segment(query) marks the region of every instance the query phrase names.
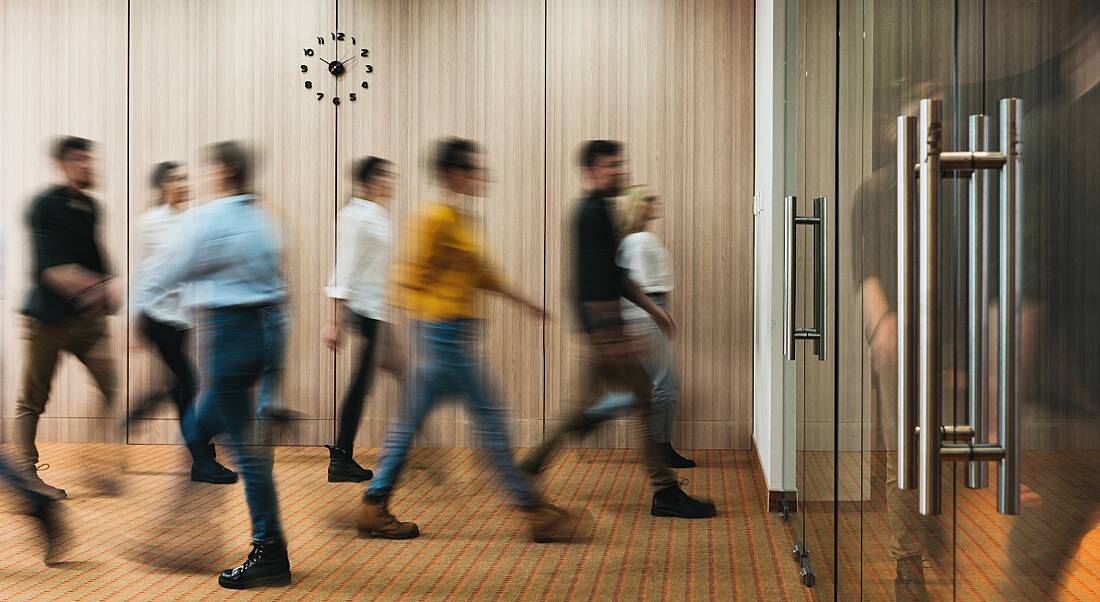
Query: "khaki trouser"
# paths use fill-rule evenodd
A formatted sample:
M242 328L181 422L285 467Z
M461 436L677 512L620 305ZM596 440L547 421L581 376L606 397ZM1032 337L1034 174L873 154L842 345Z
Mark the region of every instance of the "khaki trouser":
M652 485L657 490L677 483L675 475L664 463L653 435L654 409L652 405L653 382L643 364L644 341L626 334L621 321L619 303L604 306L588 304L589 320L597 325L588 335L589 343L582 377L579 401L562 425L548 436L525 462L541 467L548 463L551 456L567 435L575 432L584 433L614 415L592 415L587 411L602 399L605 392L624 391L632 394L634 408L637 412L643 455Z
M39 457L35 442L39 417L45 409L53 379L61 352L72 353L89 371L109 408L117 395L118 376L110 350L106 316L73 318L62 322L48 323L32 318L26 318L24 364L21 394L16 404L15 429L15 443L22 469L28 469L37 464Z

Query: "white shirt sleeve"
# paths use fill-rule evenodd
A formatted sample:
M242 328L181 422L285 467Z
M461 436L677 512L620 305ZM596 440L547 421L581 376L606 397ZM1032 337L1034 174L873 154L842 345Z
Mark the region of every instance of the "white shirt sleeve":
M650 255L647 251L647 237L643 232L626 236L620 244L618 262L620 266L627 270L630 278L644 291L651 283L651 266L648 261Z
M347 300L350 294L351 281L358 268L357 264L362 253L362 249L365 242L363 238L363 225L360 220L346 211L342 211L337 223L336 260L329 285L326 289L326 294L329 298Z

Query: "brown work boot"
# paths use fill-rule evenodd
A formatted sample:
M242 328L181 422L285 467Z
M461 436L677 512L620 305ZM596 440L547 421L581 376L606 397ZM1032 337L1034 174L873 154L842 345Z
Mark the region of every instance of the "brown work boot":
M923 602L930 599L929 594L926 587L922 557L918 555L911 557L901 558L896 561L895 596L897 601L916 602Z
M567 541L571 536L577 520L565 510L546 503L542 503L530 508L521 508L526 517L533 541L537 543L548 543L558 541Z
M360 508L356 526L361 536L368 537L372 536L390 539L409 539L417 537L419 533L418 527L415 523L398 521L388 510L388 503L385 499L380 501L365 497Z

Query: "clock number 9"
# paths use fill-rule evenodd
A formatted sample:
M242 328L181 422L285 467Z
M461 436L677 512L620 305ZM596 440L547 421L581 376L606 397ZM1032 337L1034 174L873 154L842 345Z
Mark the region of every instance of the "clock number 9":
M305 56L309 57L313 57L315 53L313 49L307 48L303 49L304 53Z
M361 53L360 56L364 58L370 57L369 56L369 49L361 49Z
M300 66L301 73L306 73L308 72L308 68L307 65L303 64Z
M333 97L332 99L332 103L337 106L340 105L340 98L338 97Z
M317 100L320 101L323 99L324 95L323 93L319 92L315 94L317 94Z
M308 80L306 80L304 86L305 84L305 89L312 89L312 82Z
M373 65L367 64L365 67L366 73L373 73Z
M353 92L349 94L349 100L353 102L357 100L357 97L356 93Z
M360 86L364 89L369 89L369 84L367 81L363 81Z

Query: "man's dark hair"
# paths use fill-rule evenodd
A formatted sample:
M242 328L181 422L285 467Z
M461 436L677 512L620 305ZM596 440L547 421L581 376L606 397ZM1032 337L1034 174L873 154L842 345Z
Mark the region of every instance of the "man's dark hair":
M471 170L477 166L471 161L471 155L477 154L480 150L476 142L465 139L452 137L441 140L438 144L434 160L434 166L437 176L442 179L450 170Z
M160 190L169 174L174 170L180 167L180 163L173 161L162 161L155 166L150 177L150 182L153 188Z
M215 162L229 167L234 171L231 179L237 190L247 192L251 190L251 186L253 174L253 160L252 153L241 144L234 141L222 141L211 145L211 159Z
M57 160L64 160L71 152L86 151L90 151L93 146L93 142L85 138L74 136L61 136L55 139L51 147L51 157Z
M360 159L353 165L353 176L356 183L368 184L390 166L391 162L385 159L373 156Z
M607 156L613 156L622 154L623 145L620 142L611 140L590 140L583 145L579 158L582 167L589 168L593 167L599 158Z

